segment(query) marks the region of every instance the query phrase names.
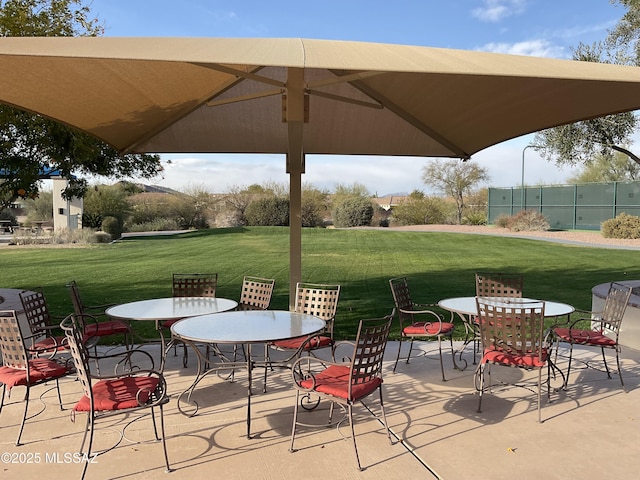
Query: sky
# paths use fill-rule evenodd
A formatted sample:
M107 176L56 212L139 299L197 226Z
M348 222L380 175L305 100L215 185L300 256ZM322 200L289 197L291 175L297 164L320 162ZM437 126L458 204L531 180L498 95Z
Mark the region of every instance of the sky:
M105 36L122 37L219 37L300 38L363 41L485 51L542 57L571 58L572 50L581 43L590 44L604 39L625 12L624 8L605 0L328 0L318 2L264 0L87 0L92 12L105 27ZM164 177L144 182L182 190L202 188L213 193L223 193L231 188L271 182L288 184L283 155L240 155L161 154L165 170ZM363 184L373 196L421 190L427 193L435 193L422 179L422 169L431 159L392 157L307 156L303 183L331 191L337 185ZM471 159L487 169L490 179L486 187L518 187L524 174L525 184L561 184L578 171L575 167L560 169L553 163L540 158L534 149L525 147L533 140L533 135L527 135L486 149L474 155Z

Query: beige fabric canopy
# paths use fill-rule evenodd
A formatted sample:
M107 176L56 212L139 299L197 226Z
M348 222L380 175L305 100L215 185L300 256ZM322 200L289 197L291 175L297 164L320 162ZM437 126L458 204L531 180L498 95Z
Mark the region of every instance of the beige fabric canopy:
M0 102L48 116L93 134L123 152L287 153L287 170L291 176L291 286L301 279L300 240L300 186L305 154L364 154L468 158L486 147L537 130L581 120L640 108L640 68L570 61L410 46L301 39L143 38L0 38Z

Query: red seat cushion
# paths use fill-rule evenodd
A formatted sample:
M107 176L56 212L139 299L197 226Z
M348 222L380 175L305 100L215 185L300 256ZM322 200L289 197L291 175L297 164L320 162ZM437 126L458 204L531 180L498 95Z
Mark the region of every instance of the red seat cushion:
M94 407L95 411L118 410L139 407L138 397L141 403L147 402L151 394L157 387L160 380L156 377L141 376L137 377L132 376L114 380L102 380L93 385ZM87 396L84 396L74 407L74 411L90 411L91 407L90 400Z
M38 354L48 352L67 350L68 343L65 337L47 337L40 341L35 343L33 346L28 348L29 351L33 351L37 350L40 352L34 352Z
M483 354L482 363L492 363L509 366L524 368L540 368L546 366L547 354L547 349L543 349L539 359L538 353L531 353L520 355L508 352L498 349L486 349Z
M306 341L308 337L303 336L290 339L272 342L274 343L272 344L279 348L295 350L299 348ZM324 336L320 336L316 337L312 337L308 343L304 346L304 350L307 350L315 348L321 348L330 346L332 342L330 337Z
M563 328L555 328L554 333L563 341L573 343L588 345L611 347L616 345L616 341L600 332L588 330L584 330Z
M436 322L416 322L404 328L402 332L403 334L408 336L431 335L435 335L439 334L443 335L447 335L454 330L454 326L452 323L444 322L440 323Z
M175 319L173 320L167 320L162 323L161 326L168 329L179 320Z
M66 367L52 360L41 358L29 360L29 374L30 372L29 384L32 385L44 381L61 377L67 374L69 371ZM14 386L19 385L27 385L27 373L26 369L16 369L3 365L0 369L0 382L5 384L9 390Z
M102 322L94 323L86 325L84 332L86 337L99 337L117 334L125 334L129 332L129 327L125 323L117 321L108 321L106 322Z
M341 366L331 366L315 376L315 391L327 394L344 399L348 399L348 388L351 377L349 367ZM375 377L371 381L361 384L353 385L352 390L352 395L349 400L354 401L367 396L378 388L382 382L381 378ZM309 379L301 382L302 387L309 389L313 388L313 379Z

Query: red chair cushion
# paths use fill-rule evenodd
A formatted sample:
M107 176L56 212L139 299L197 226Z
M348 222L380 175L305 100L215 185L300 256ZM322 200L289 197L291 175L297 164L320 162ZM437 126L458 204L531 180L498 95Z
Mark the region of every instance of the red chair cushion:
M454 330L454 326L452 323L444 322L440 323L436 322L416 322L406 327L402 330L403 335L409 336L432 335L447 335Z
M29 370L30 376L29 381L29 385L33 385L40 382L61 377L67 374L69 371L65 366L51 360L43 358L29 359ZM27 373L26 369L16 369L3 365L0 369L0 382L6 385L9 390L14 386L18 385L27 386Z
M167 320L162 323L161 326L168 329L179 320L175 319L173 320Z
M527 368L540 368L546 366L547 354L547 350L543 349L540 358L537 353L519 355L514 353L505 352L499 349L486 349L483 354L482 363L491 363L514 367Z
M132 376L114 380L102 380L93 385L94 407L95 411L118 410L133 408L140 406L138 399L143 403L147 402L151 393L157 388L159 381L157 377L140 376L136 377ZM84 395L74 408L75 411L91 411L90 399Z
M351 379L349 367L341 366L331 366L315 376L315 391L344 399L348 399L348 387ZM381 378L376 377L370 381L352 386L352 396L348 400L355 401L368 395L377 389L382 382ZM309 379L301 382L301 386L308 389L313 388L313 379Z
M616 341L597 331L562 328L555 328L554 333L563 341L573 343L588 345L611 347L616 345Z
M306 341L308 337L304 336L286 340L276 341L272 343L278 348L296 350ZM330 346L332 342L330 337L322 336L312 337L310 341L304 346L304 350L308 350L317 348L321 348Z
M44 352L62 351L67 349L68 342L65 337L47 337L40 341L35 343L33 346L28 348L29 351L40 354ZM38 352L33 352L37 350Z
M85 328L84 333L86 337L99 337L117 334L125 334L129 332L129 327L125 323L117 321L108 321L106 322L101 322L89 324Z

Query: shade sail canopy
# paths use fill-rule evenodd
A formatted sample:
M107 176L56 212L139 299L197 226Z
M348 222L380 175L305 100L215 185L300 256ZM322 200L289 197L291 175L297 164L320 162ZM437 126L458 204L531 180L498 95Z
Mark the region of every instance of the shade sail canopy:
M304 154L353 154L467 158L484 148L518 136L554 126L640 108L640 68L561 60L410 46L302 39L142 38L0 38L0 102L36 112L91 133L123 152L286 153L287 169L291 176L291 222L290 285L301 279L300 222L301 174L304 170Z
M306 97L303 142L304 154L359 154L455 157L466 158L486 147L530 132L583 119L640 108L640 68L571 61L410 46L299 39L146 38L101 38L0 38L0 101L42 114L90 132L124 152L288 153L290 147L283 96L290 87L299 88ZM289 69L302 69L302 86L290 85Z

